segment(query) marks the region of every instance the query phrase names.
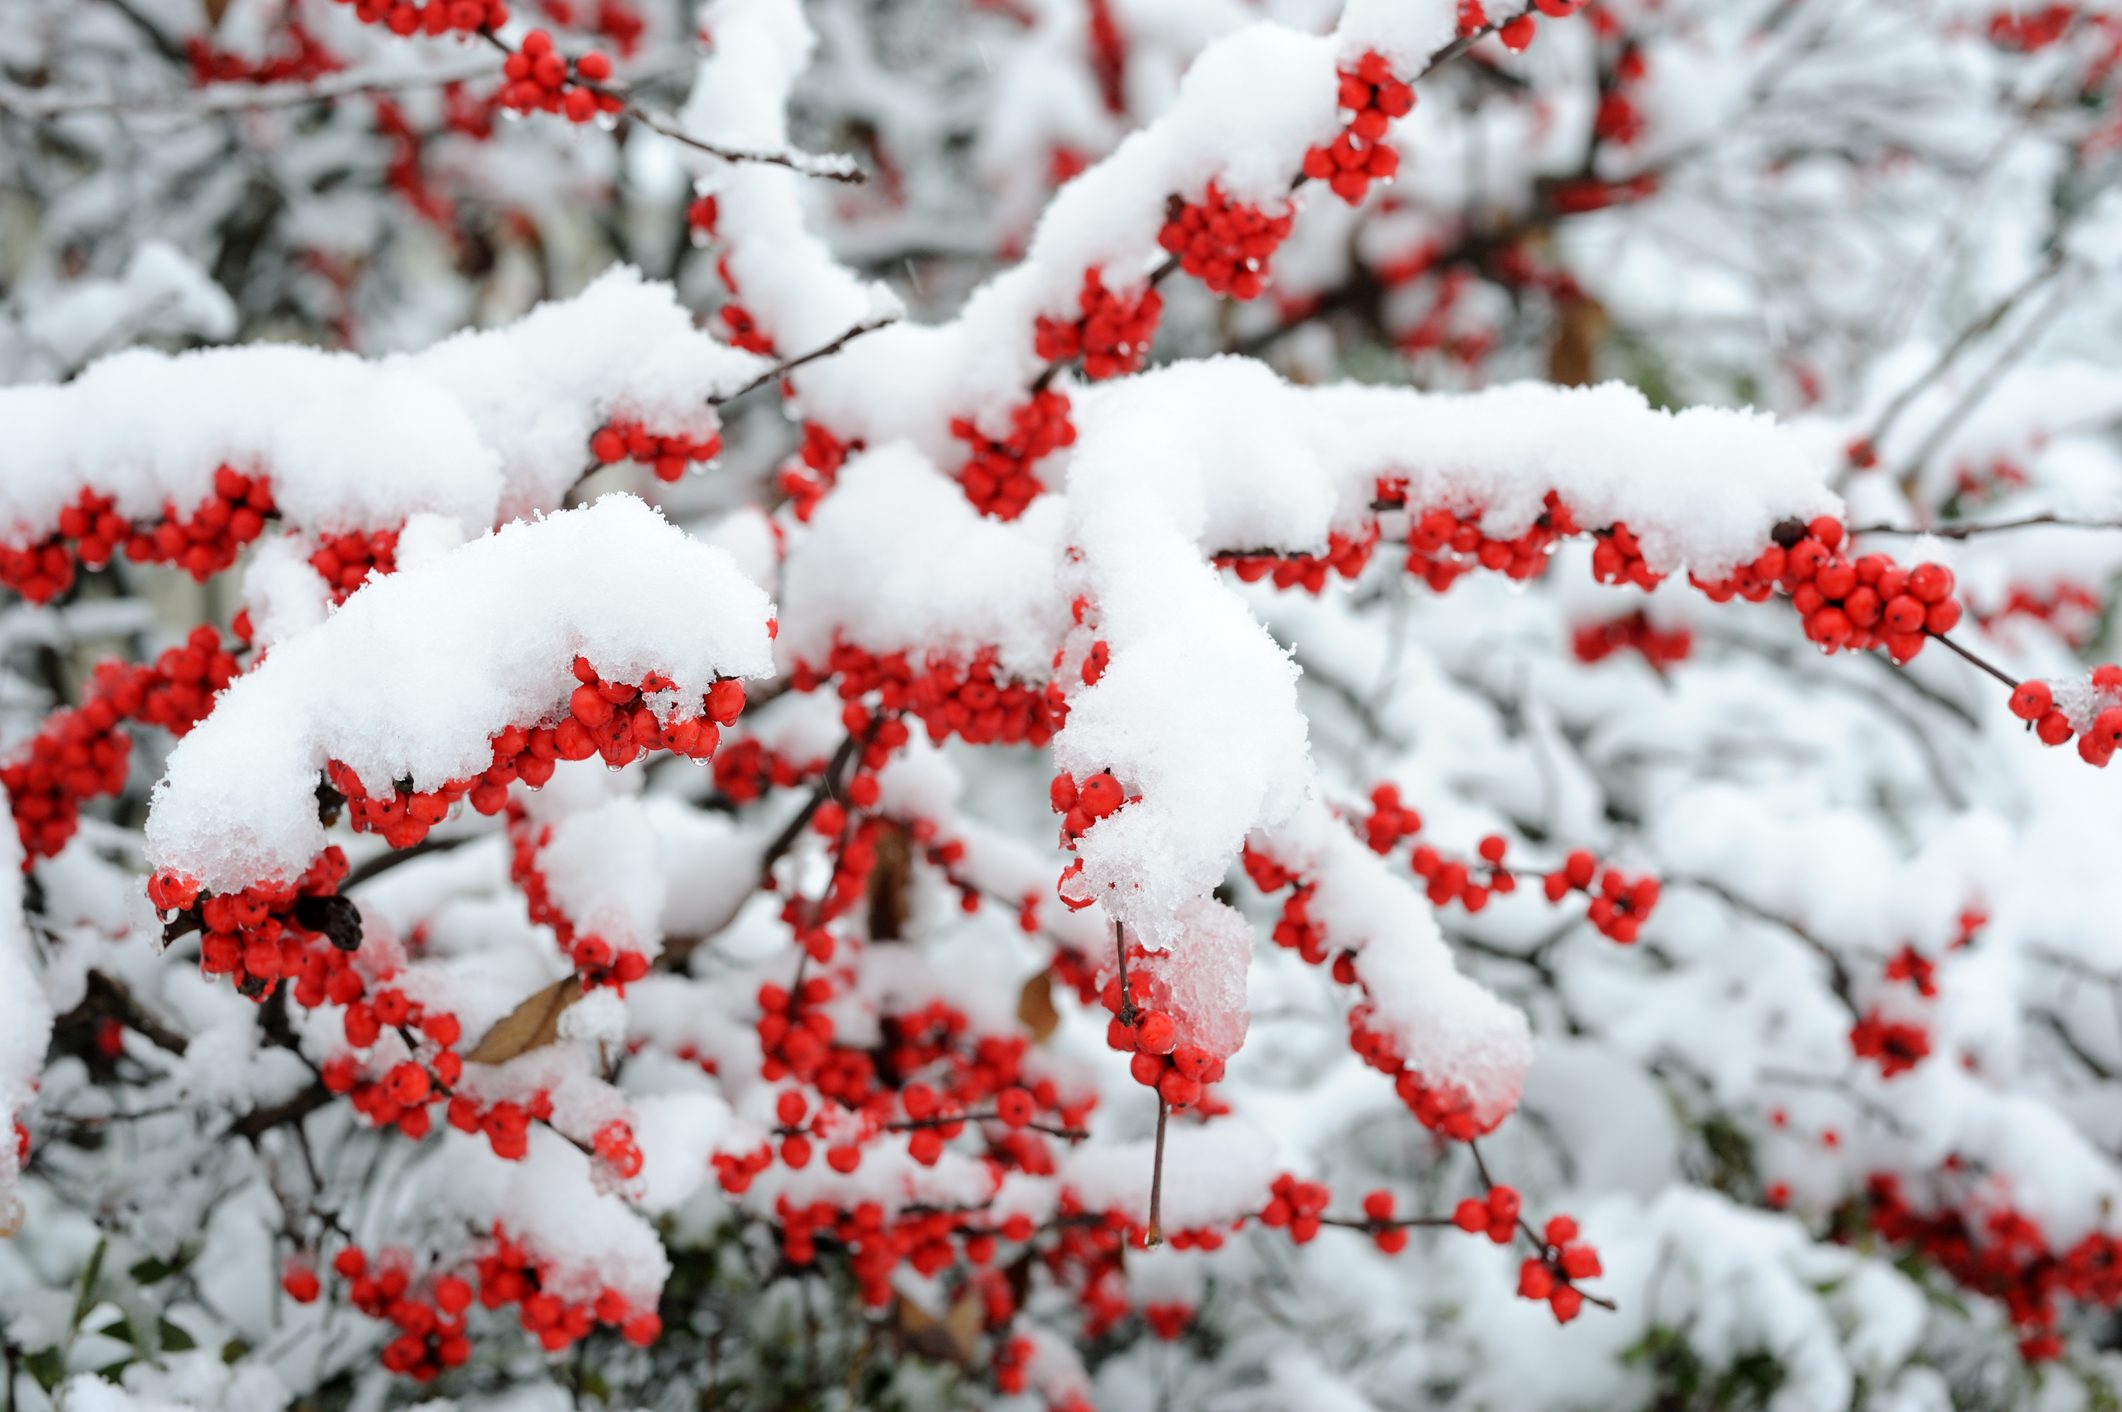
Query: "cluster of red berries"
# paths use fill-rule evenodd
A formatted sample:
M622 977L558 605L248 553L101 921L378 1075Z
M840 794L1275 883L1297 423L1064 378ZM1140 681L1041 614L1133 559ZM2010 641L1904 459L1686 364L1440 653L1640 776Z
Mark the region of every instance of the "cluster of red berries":
M395 571L398 530L380 530L367 535L351 532L325 537L309 558L309 563L330 587L333 603L342 602L372 577L385 576Z
M1604 1270L1595 1248L1579 1241L1577 1223L1568 1215L1556 1215L1547 1222L1542 1233L1542 1252L1521 1263L1518 1293L1524 1299L1547 1302L1557 1323L1568 1323L1580 1314L1585 1299L1574 1282L1598 1277Z
M718 316L724 328L724 338L731 346L762 356L775 356L776 348L772 339L746 307L737 302L733 286L731 296L721 307Z
M1330 532L1325 552L1321 555L1233 554L1217 556L1216 567L1232 569L1240 580L1249 583L1269 579L1277 589L1298 589L1316 595L1324 591L1330 574L1337 574L1345 580L1354 580L1368 563L1381 535L1375 520L1360 535Z
M1265 288L1269 263L1293 227L1294 212L1285 202L1277 212L1234 200L1212 181L1199 202L1178 202L1158 234L1159 246L1179 259L1181 270L1203 282L1211 292L1247 301L1258 296Z
M711 759L719 742L719 726L733 723L744 706L744 685L733 679L718 680L701 699L702 716L660 718L647 697L670 690L673 683L659 673L650 673L638 685L602 679L587 660L578 656L572 666L578 685L567 700L568 713L553 726L509 726L492 737L493 763L482 773L422 791L401 780L388 795L371 794L352 768L334 759L327 766L328 784L347 800L351 825L358 831L379 833L393 849L414 846L464 798L481 814L497 814L506 806L508 787L519 779L534 788L545 784L560 760L575 761L600 756L613 768L622 767L647 752L666 750L698 760Z
M43 540L18 547L0 545L0 582L35 604L49 601L73 585L77 560L94 569L108 563L119 545L127 542L131 534L131 523L114 511L114 499L85 489L76 503L62 510L55 530Z
M970 502L983 514L1005 520L1017 519L1045 487L1031 468L1055 451L1073 444L1076 434L1067 397L1052 389L1043 389L1009 411L1009 432L999 440L987 435L972 418L954 418L950 424L951 435L969 444L968 457L957 476Z
M1289 1173L1281 1173L1273 1180L1270 1187L1270 1199L1258 1218L1268 1228L1287 1230L1294 1244L1307 1244L1318 1235L1331 1194L1326 1184L1302 1180Z
M521 1325L549 1353L566 1349L600 1325L617 1329L628 1342L642 1348L653 1344L662 1332L661 1320L653 1309L637 1310L625 1294L613 1288L602 1288L593 1299L568 1304L545 1287L557 1282L553 1263L540 1258L498 1224L493 1230L493 1247L476 1261L480 1306L491 1310L517 1304Z
M237 53L219 50L203 36L190 36L184 44L194 86L233 82L272 83L306 83L345 67L344 62L324 45L298 20L289 20L280 34L286 42L256 60Z
M1068 320L1040 314L1035 323L1035 351L1040 358L1053 362L1080 358L1085 376L1094 381L1138 371L1146 358L1161 314L1162 300L1155 288L1146 285L1130 299L1105 287L1100 266L1087 270L1078 297L1078 316Z
M2097 629L2103 604L2099 594L2081 584L2061 583L2044 595L2022 586L2013 586L2001 608L1975 615L1984 628L2011 618L2027 618L2044 623L2071 648L2080 649L2088 645Z
M386 184L402 198L413 212L443 231L454 235L457 229L456 207L448 194L430 179L424 164L425 137L395 101L379 96L373 104L378 135L385 139L388 152L384 175ZM449 84L444 90L449 126L482 141L491 136L491 116L485 105L472 105L468 112L459 87ZM460 122L460 114L469 120Z
M784 904L783 917L813 960L822 963L831 959L837 944L824 925L847 914L866 893L869 875L876 862L880 819L858 812L875 803L878 789L874 775L858 774L848 784L849 803L826 798L813 811L809 827L825 844L833 873L815 905L807 909L800 898L792 895ZM856 802L858 795L867 805Z
M1127 111L1124 81L1127 59L1126 44L1112 11L1111 0L1088 0L1088 32L1091 68L1107 111L1120 117Z
M1416 103L1413 87L1394 77L1387 59L1375 52L1367 52L1353 68L1339 71L1339 108L1349 115L1343 131L1328 145L1309 148L1302 162L1305 177L1328 183L1335 194L1352 206L1361 203L1373 181L1390 180L1399 170L1399 153L1384 142L1391 123L1411 112Z
M1618 522L1604 531L1595 531L1596 541L1592 555L1592 570L1595 581L1612 585L1631 585L1649 591L1662 582L1662 577L1651 570L1642 552L1638 538L1625 523Z
M1646 875L1632 878L1611 867L1601 868L1595 856L1584 850L1575 850L1566 856L1563 866L1545 876L1544 889L1549 902L1558 902L1571 891L1585 892L1592 898L1586 917L1595 928L1615 942L1626 945L1637 940L1641 925L1648 919L1663 891L1657 879Z
M1519 14L1499 24L1496 29L1499 40L1512 52L1522 52L1530 46L1536 34L1536 23L1531 12ZM1458 0L1457 22L1459 35L1464 39L1478 36L1490 28L1491 23L1482 0ZM1533 0L1534 7L1541 14L1551 18L1564 18L1573 14L1584 4L1584 0Z
M504 1099L487 1105L462 1092L449 1095L445 1113L450 1126L459 1131L483 1136L496 1156L505 1160L520 1161L528 1155L530 1126L535 1122L551 1122L553 1111L550 1094L540 1089L526 1104Z
M119 726L134 720L183 735L209 712L213 698L240 670L233 655L223 649L215 629L203 625L146 667L108 661L94 668L81 707L56 710L0 769L0 787L4 785L27 860L58 855L77 829L82 801L121 793L127 779L131 742Z
M472 1351L464 1320L474 1295L468 1282L452 1274L422 1281L416 1294L410 1254L397 1250L380 1251L373 1261L362 1249L350 1245L333 1257L332 1270L348 1283L348 1299L361 1313L393 1324L400 1332L382 1351L381 1362L390 1372L426 1383L446 1369L467 1363ZM305 1264L292 1265L282 1285L299 1302L312 1302L320 1293L316 1274Z
M1374 1009L1366 995L1349 1013L1350 1048L1361 1060L1393 1081L1396 1094L1425 1127L1457 1140L1468 1140L1493 1127L1501 1115L1484 1124L1476 1120L1470 1096L1458 1086L1447 1083L1432 1084L1419 1072L1409 1068L1389 1035L1369 1025ZM1249 878L1265 895L1291 888L1272 934L1277 944L1296 951L1310 965L1331 964L1331 975L1338 984L1362 987L1352 950L1332 950L1330 940L1308 909L1317 884L1248 845L1241 856ZM1396 792L1383 795L1396 815L1405 814L1419 828L1419 816L1398 809ZM1401 820L1395 816L1392 828L1397 829Z
M844 1210L824 1201L798 1205L782 1195L776 1202L785 1256L792 1265L807 1266L816 1260L821 1240L845 1249L861 1301L870 1308L883 1308L895 1298L890 1280L901 1263L931 1279L958 1261L951 1241L960 1240L966 1259L981 1269L993 1262L997 1247L996 1234L972 1225L974 1213L955 1211L908 1211L889 1216L877 1201L862 1201ZM1005 1288L989 1302L989 1319L999 1312L1005 1323L1015 1304ZM1029 1218L1020 1217L1011 1225L1026 1239L1033 1233Z
M1453 1225L1471 1234L1485 1234L1496 1245L1507 1245L1515 1238L1522 1205L1519 1193L1509 1185L1497 1185L1490 1188L1485 1198L1466 1198L1457 1203L1453 1215Z
M1075 840L1101 820L1140 797L1129 798L1110 771L1098 771L1079 783L1065 772L1056 776L1050 786L1050 800L1055 812L1063 815L1062 835L1066 846L1073 852ZM1084 873L1084 861L1078 857L1065 868L1057 883L1057 897L1071 911L1082 911L1096 901L1095 897L1070 890L1070 884Z
M1418 834L1424 825L1420 812L1405 804L1396 785L1386 782L1374 786L1369 795L1371 810L1363 822L1366 844L1374 852L1381 855L1389 854L1401 840Z
M623 55L633 55L646 28L646 21L635 7L624 0L598 0L588 18L586 27L610 39ZM575 0L541 0L541 7L553 24L564 27L572 27L583 22Z
M933 742L956 736L971 744L1047 744L1065 719L1066 707L1057 688L1013 680L1002 673L997 652L987 648L965 658L935 652L925 656L918 667L909 651L874 654L837 637L823 664L797 663L790 676L796 691L813 691L826 680L837 678L839 695L852 707L873 695L884 718L873 741L886 747L873 767L908 738L900 713L910 713L922 722Z
M1396 348L1410 358L1435 351L1470 369L1479 367L1497 345L1498 333L1466 298L1479 284L1476 271L1458 264L1438 271L1432 285L1431 301L1425 311L1393 336ZM1419 567L1411 560L1410 572Z
M1366 1194L1361 1203L1374 1243L1383 1254L1396 1255L1405 1250L1410 1238L1408 1227L1396 1219L1396 1202L1392 1192L1382 1189L1376 1189Z
M505 81L498 98L502 107L519 112L542 111L561 114L576 124L588 123L601 114L617 114L625 109L623 97L599 87L612 77L612 61L600 51L590 50L571 62L554 48L550 33L538 28L525 35L519 50L509 55L503 65Z
M661 1322L655 1311L636 1311L625 1294L605 1287L591 1300L569 1304L542 1288L554 1274L549 1263L538 1259L497 1225L491 1250L476 1260L477 1289L463 1276L447 1272L415 1281L407 1252L384 1251L373 1259L356 1246L343 1249L332 1261L332 1270L348 1283L348 1300L365 1315L392 1323L401 1332L385 1347L380 1360L390 1372L424 1382L469 1360L471 1349L464 1318L475 1298L487 1310L518 1304L520 1322L548 1353L563 1351L601 1325L619 1329L627 1341L644 1348L661 1336ZM300 1302L312 1302L321 1293L316 1274L306 1262L294 1262L283 1279L283 1287Z
M51 534L39 543L17 548L0 547L0 581L33 602L47 602L72 585L78 562L94 569L108 563L120 545L132 562L173 564L201 582L232 564L243 546L258 538L275 506L269 481L263 475L249 476L225 465L216 469L213 491L186 517L173 502L165 502L162 520L142 531L116 512L113 498L88 490L62 512Z
M327 1000L344 1005L343 1028L349 1045L364 1050L376 1044L386 1028L402 1036L409 1045L432 1047L425 1063L409 1059L394 1063L378 1077L364 1075L362 1063L353 1054L336 1055L322 1066L321 1079L328 1092L350 1096L351 1106L377 1128L397 1127L405 1137L419 1141L433 1129L431 1105L447 1096L461 1077L463 1060L454 1048L463 1034L457 1016L445 1011L428 1011L396 987L385 986L366 999L360 977L345 962L344 953L312 953L311 964L297 985L296 1000L312 1008Z
M1573 178L1556 181L1549 191L1548 202L1560 216L1579 215L1643 201L1655 196L1662 187L1657 173L1646 173L1621 180L1609 181L1593 178Z
M1630 878L1616 869L1602 869L1589 851L1576 850L1567 855L1562 866L1544 877L1544 892L1549 903L1558 903L1572 891L1588 893L1592 899L1587 918L1604 934L1624 944L1632 942L1660 896L1660 885L1651 877ZM1514 893L1518 876L1506 865L1509 843L1502 835L1490 834L1479 841L1474 862L1450 858L1427 844L1418 844L1410 853L1410 869L1425 882L1427 899L1437 907L1457 902L1470 913L1482 911L1494 895ZM1369 814L1363 819L1364 840L1375 853L1388 854L1403 840L1421 832L1421 813L1404 805L1397 787L1384 782L1371 790ZM1325 941L1309 920L1305 889L1301 885L1287 904L1275 938L1317 965L1325 959ZM1271 893L1293 881L1292 874L1248 849L1245 864L1256 885ZM1337 961L1336 979L1344 979Z
M1422 1126L1452 1140L1469 1141L1494 1128L1506 1114L1499 1112L1485 1122L1478 1117L1471 1096L1461 1085L1445 1080L1434 1081L1408 1065L1388 1034L1371 1026L1373 1007L1368 998L1352 1007L1348 1019L1351 1051L1367 1065L1392 1080L1396 1095ZM1336 978L1341 979L1342 970L1337 965ZM1355 980L1352 964L1346 969Z
M772 337L742 303L739 284L730 266L728 252L717 257L714 269L728 296L718 314L724 329L724 339L733 346L763 356L775 356L777 351ZM712 211L703 214L714 215Z
M1285 901L1271 933L1276 945L1296 952L1308 965L1325 965L1329 958L1327 935L1323 926L1311 917L1309 908L1314 889L1309 884L1297 883ZM1249 849L1244 856L1247 869L1257 885L1267 892L1277 891L1285 883L1274 885L1262 881L1263 873L1272 880L1277 865ZM1352 955L1343 953L1334 958L1334 978L1342 984L1355 984L1358 979L1354 972Z
M1685 660L1691 655L1695 639L1692 630L1684 626L1665 629L1654 626L1644 612L1638 610L1617 618L1579 626L1572 632L1572 653L1583 663L1596 663L1623 650L1640 654L1655 669L1662 670Z
M168 870L157 871L147 883L148 898L159 913L194 914L201 934L201 966L206 975L232 975L241 992L261 1001L281 979L306 979L312 947L320 937L341 951L351 951L360 945L360 918L352 903L336 895L348 869L344 854L334 845L323 850L296 881L254 883L239 892L207 894L197 881Z
M1079 782L1068 772L1058 773L1050 783L1050 803L1054 811L1063 816L1063 832L1070 841L1087 832L1096 822L1113 814L1130 801L1116 777L1108 771L1098 771Z
M777 479L778 487L789 497L798 522L807 523L819 503L835 484L839 470L853 451L860 449L861 442L844 442L816 422L805 421L798 456L801 469L792 464L783 467Z
M2000 1301L2020 1333L2020 1353L2030 1363L2060 1358L2063 1346L2055 1330L2059 1301L2068 1300L2109 1310L2122 1306L2122 1240L2101 1231L2090 1232L2067 1250L2052 1249L2035 1221L2006 1205L1978 1214L1949 1208L1924 1212L1911 1203L1892 1174L1876 1174L1867 1181L1865 1199L1871 1226L1883 1240L1907 1247L1935 1264L1964 1287Z
M771 790L791 788L822 773L828 763L823 757L800 763L770 749L753 736L731 737L723 743L712 763L716 791L736 805L755 802Z
M1137 943L1129 946L1133 966L1124 983L1116 974L1100 991L1100 1001L1113 1016L1107 1026L1107 1044L1114 1051L1131 1054L1130 1072L1137 1083L1156 1091L1164 1103L1177 1110L1200 1104L1205 1086L1220 1081L1224 1075L1224 1061L1197 1045L1180 1042L1177 1024L1169 1013L1156 1007L1154 980L1145 968L1150 954Z
M2013 714L2031 725L2037 738L2050 747L2059 746L2076 736L2078 754L2085 762L2104 769L2122 742L2122 666L2103 664L2091 670L2087 688L2073 690L2074 700L2069 711L2059 704L2055 690L2045 681L2030 679L2016 683L2008 703Z
M200 582L233 564L241 548L260 536L275 505L270 483L264 475L246 475L224 465L215 471L213 493L201 501L186 519L173 503L165 503L162 519L147 532L134 532L125 543L127 557L137 562L174 564Z
M1516 875L1504 865L1508 843L1501 835L1486 835L1477 846L1478 863L1447 858L1429 845L1417 845L1410 853L1410 870L1426 883L1426 894L1433 907L1456 903L1470 913L1480 913L1494 895L1506 895L1516 891Z
M1580 528L1573 515L1554 492L1548 492L1543 513L1523 533L1508 539L1489 538L1480 527L1483 511L1477 509L1463 513L1439 506L1415 511L1406 505L1407 486L1403 480L1383 479L1377 489L1377 502L1384 506L1409 509L1407 572L1423 577L1432 591L1445 592L1458 577L1478 567L1522 581L1540 575L1548 565L1550 548L1562 538L1578 533Z
M572 919L554 902L545 873L539 867L539 852L551 843L552 831L550 825L533 826L519 804L508 807L508 831L511 848L510 876L524 895L530 920L549 928L586 988L609 985L623 993L624 987L646 975L650 966L648 955L634 948L619 949L600 935L579 932Z
M1999 47L2027 53L2038 51L2060 41L2069 31L2081 13L2080 6L2064 3L2052 3L2044 6L2000 10L1992 14L1988 23L1988 37Z
M810 1083L829 1093L840 1088L824 1070L836 1036L836 1025L824 1008L833 998L833 987L827 979L813 974L792 989L771 982L763 983L756 994L761 1015L756 1027L763 1056L761 1077L769 1083L791 1078Z
M1775 526L1772 546L1728 579L1715 583L1695 582L1713 601L1724 602L1735 596L1758 603L1780 586L1802 617L1806 637L1828 652L1884 647L1896 663L1907 663L1921 651L1927 635L1946 633L1960 620L1961 608L1953 596L1954 576L1944 565L1927 562L1904 568L1885 555L1869 554L1852 559L1845 554L1846 527L1832 516L1819 516L1808 523L1792 519Z
M609 465L628 459L650 467L659 480L673 484L683 477L690 463L705 464L721 453L722 440L718 432L697 438L678 433L661 435L649 432L640 422L615 418L593 434L590 444L592 455L600 464Z
M1858 1019L1850 1033L1851 1049L1855 1056L1878 1063L1883 1078L1892 1079L1917 1067L1931 1052L1928 1031L1919 1024L1888 1018L1876 1009L1867 1012Z
M1594 133L1599 140L1624 147L1633 146L1645 131L1645 119L1641 109L1628 93L1647 76L1648 64L1641 46L1631 43L1624 46L1613 65L1610 84L1603 88L1594 117Z
M591 1137L591 1150L606 1168L622 1180L630 1180L640 1174L645 1160L630 1124L622 1119L611 1119L597 1128Z
M1884 970L1884 977L1890 982L1907 982L1925 999L1934 998L1938 992L1935 976L1936 964L1911 945L1904 945L1888 962Z
M453 32L467 34L499 30L507 25L510 14L503 0L340 0L353 6L355 17L363 23L382 26L402 37L420 34L436 36Z

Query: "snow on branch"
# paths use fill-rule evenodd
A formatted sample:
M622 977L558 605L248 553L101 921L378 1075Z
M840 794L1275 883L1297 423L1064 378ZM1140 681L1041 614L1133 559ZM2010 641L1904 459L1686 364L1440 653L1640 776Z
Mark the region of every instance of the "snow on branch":
M230 687L210 718L173 751L146 827L150 861L218 892L300 875L326 847L317 790L328 771L377 795L387 838L394 781L401 801L487 775L511 726L517 734L595 714L569 704L590 683L572 663L583 658L603 682L635 686L668 731L703 718L702 701L724 680L768 671L768 602L721 551L697 544L637 499L610 495L590 507L519 525L368 586L322 624L279 645L262 665ZM689 743L711 753L712 726L698 725L709 739ZM535 741L511 756L539 758ZM625 717L607 706L598 724Z
M1055 345L1040 330L1073 320L1092 293L1138 313L1138 345L1109 364L1116 371L1138 366L1157 316L1149 286L1182 263L1191 272L1239 267L1257 276L1239 294L1257 293L1273 246L1208 250L1198 232L1182 255L1173 208L1184 206L1212 222L1257 220L1286 233L1292 190L1305 182L1308 154L1323 152L1336 137L1343 68L1366 56L1379 74L1417 75L1448 46L1455 29L1452 5L1352 4L1336 32L1320 37L1262 21L1209 45L1189 69L1172 108L1059 191L1043 214L1023 259L981 287L949 324L887 329L839 359L806 369L794 379L802 412L846 441L909 440L941 464L955 464L980 435L1008 443L1012 414L1051 376ZM802 193L790 174L707 162L698 167L728 247L719 268L730 286L732 319L771 343L812 344L861 319L875 295L805 229ZM773 146L786 138L786 96L810 59L815 39L793 0L718 0L705 15L718 46L703 63L685 117L689 124ZM1064 401L1038 405L1046 421L1066 420Z
M1621 386L1575 391L1528 384L1458 397L1349 386L1300 390L1247 360L1220 359L1143 375L1086 398L1082 433L1069 461L1067 542L1081 557L1074 576L1093 606L1103 672L1072 700L1055 759L1071 775L1110 771L1134 800L1079 838L1087 892L1140 935L1156 939L1181 902L1220 883L1250 829L1275 827L1294 815L1310 784L1295 666L1204 561L1216 554L1325 555L1335 534L1356 542L1376 535L1380 502L1477 519L1490 539L1513 539L1562 517L1585 529L1626 526L1654 574L1692 568L1707 581L1755 558L1779 523L1836 509L1820 467L1765 417L1704 409L1669 416Z
M671 288L619 267L571 300L544 305L507 328L461 334L419 353L373 360L297 347L254 345L171 356L136 350L102 360L68 384L0 389L0 422L11 430L6 472L0 479L0 567L9 583L34 598L50 597L71 581L74 559L96 566L122 550L135 559L176 563L202 578L226 565L273 517L311 535L396 529L415 513L439 514L474 535L512 517L554 507L595 463L636 454L669 478L720 448L711 396L751 381L764 364L695 330Z

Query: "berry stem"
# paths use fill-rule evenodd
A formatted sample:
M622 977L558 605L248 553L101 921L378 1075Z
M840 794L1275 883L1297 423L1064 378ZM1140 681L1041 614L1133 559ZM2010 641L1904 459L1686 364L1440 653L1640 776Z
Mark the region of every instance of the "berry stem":
M1161 1216L1161 1201L1169 1106L1159 1095L1148 1225L1145 1235L1145 1245L1152 1248L1162 1245Z

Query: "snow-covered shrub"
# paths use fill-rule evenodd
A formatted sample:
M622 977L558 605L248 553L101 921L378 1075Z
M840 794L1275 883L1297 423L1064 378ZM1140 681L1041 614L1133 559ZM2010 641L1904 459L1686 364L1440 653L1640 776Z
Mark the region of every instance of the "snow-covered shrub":
M1967 0L709 0L23 0L0 26L0 587L0 1278L1 1406L84 1412L278 1407L1881 1408L2116 1406L2122 1289L2122 822L2101 769L2122 744L2122 440L2122 7Z

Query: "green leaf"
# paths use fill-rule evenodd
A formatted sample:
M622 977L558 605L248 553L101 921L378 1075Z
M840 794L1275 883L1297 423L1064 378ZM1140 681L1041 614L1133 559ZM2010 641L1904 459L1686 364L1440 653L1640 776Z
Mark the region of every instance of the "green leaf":
M108 1237L100 1237L82 1274L72 1315L69 1322L69 1338L79 1331L81 1324L93 1307L102 1264L108 1247Z
M22 1358L22 1366L31 1373L42 1389L49 1394L65 1377L64 1360L56 1346L29 1353Z
M158 1320L157 1331L161 1347L164 1352L176 1353L190 1351L197 1347L196 1341L186 1330L165 1317Z
M104 1337L125 1343L135 1348L140 1348L140 1343L137 1332L128 1315L120 1309L114 1318L99 1328L91 1331L92 1336Z
M196 1257L197 1251L192 1249L180 1249L171 1259L165 1260L159 1257L151 1256L136 1262L128 1268L128 1275L135 1284L142 1286L151 1286L184 1271Z

